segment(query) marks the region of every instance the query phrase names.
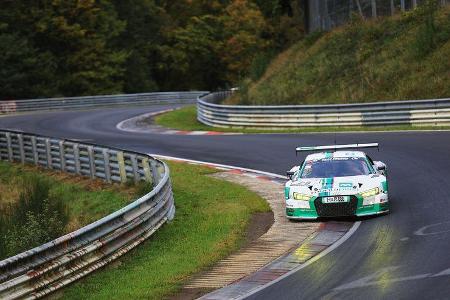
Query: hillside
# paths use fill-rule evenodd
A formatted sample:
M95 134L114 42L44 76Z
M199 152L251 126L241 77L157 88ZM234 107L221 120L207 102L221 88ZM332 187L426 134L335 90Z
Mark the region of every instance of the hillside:
M450 97L450 8L448 6L437 10L424 7L393 17L369 21L355 20L349 24L328 33L313 34L297 43L274 59L262 77L256 82L247 81L242 85L240 98L234 98L230 102L245 104L303 104L368 102L375 101Z

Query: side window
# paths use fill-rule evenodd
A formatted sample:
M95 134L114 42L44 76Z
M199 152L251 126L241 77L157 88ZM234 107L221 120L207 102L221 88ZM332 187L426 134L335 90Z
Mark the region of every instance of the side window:
M374 163L372 159L367 155L366 154L367 159L370 164L370 168L372 173L376 173L376 169L375 171L376 168L374 168Z
M300 165L300 167L297 172L296 172L294 176L298 179L300 177L304 167L305 161L305 159Z

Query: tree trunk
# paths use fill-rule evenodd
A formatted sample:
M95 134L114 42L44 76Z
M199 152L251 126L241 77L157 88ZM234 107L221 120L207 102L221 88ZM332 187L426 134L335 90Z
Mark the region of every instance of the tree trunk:
M361 5L359 0L356 0L356 2L358 9L359 13L364 20L365 18L365 17L362 10Z
M374 18L378 17L377 16L377 9L376 0L372 0L371 2L372 16Z

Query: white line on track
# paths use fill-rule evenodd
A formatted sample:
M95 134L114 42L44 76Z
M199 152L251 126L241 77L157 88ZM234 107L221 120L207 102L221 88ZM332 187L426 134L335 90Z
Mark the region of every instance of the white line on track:
M244 299L286 278L297 272L302 269L310 265L321 258L325 256L337 248L350 238L356 231L359 227L362 221L356 221L353 225L348 232L337 241L329 247L303 264L265 285L251 291L245 295L236 299ZM255 173L273 177L278 178L286 179L286 177L278 174L251 169L221 164L219 164L194 160L162 155L154 154L148 154L154 157L161 159L171 160L175 160L203 165L208 165L218 167L220 168L233 169Z
M157 158L169 160L176 160L180 161L193 163L203 165L208 165L221 168L232 169L255 173L258 174L274 177L274 178L285 179L287 180L287 178L288 177L277 174L258 170L248 168L244 168L235 166L220 164L213 163L202 161L193 160L175 157L156 154L148 154L150 155Z
M352 236L356 231L359 227L362 221L358 221L354 223L354 224L347 233L336 242L332 245L309 260L305 263L301 265L287 273L281 276L267 284L260 287L250 292L245 295L236 299L244 299L259 292L259 291L263 290L276 283L288 277L302 269L310 265L321 258L325 256L337 248Z
M178 108L172 108L170 109L166 109L147 113L138 115L127 119L122 121L117 124L116 125L116 129L123 131L134 132L142 132L142 131L138 129L128 128L125 127L125 123L134 120L153 117L153 116L169 112L176 110Z

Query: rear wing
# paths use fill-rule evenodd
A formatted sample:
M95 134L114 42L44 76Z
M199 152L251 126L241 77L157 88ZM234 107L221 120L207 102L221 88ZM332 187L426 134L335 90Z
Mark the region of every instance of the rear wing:
M332 150L334 151L344 149L351 149L372 148L377 148L379 151L379 144L377 143L368 143L364 144L357 144L337 145L333 145L317 146L297 147L296 150L296 154L299 152L308 152L324 150Z

